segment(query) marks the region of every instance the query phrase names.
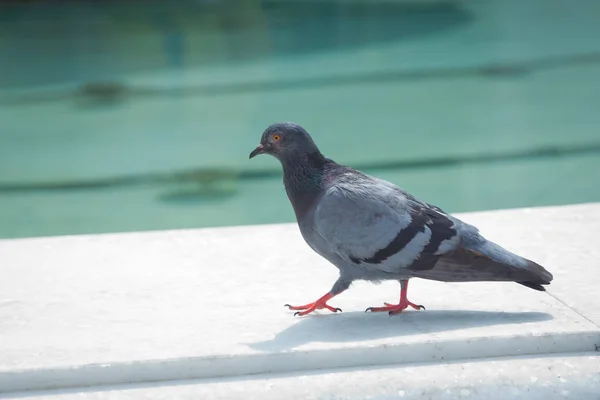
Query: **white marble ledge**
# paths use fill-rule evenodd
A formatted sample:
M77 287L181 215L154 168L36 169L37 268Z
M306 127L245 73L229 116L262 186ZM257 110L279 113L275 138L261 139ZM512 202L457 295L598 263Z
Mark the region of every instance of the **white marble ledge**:
M43 400L137 400L141 399L218 400L245 400L249 399L278 400L334 399L339 400L454 400L458 399L481 400L536 400L561 399L596 400L600 391L600 353L571 353L548 356L500 358L437 364L418 364L357 369L325 370L309 374L282 374L253 376L249 379L243 377L195 381L177 381L124 386L115 386L69 389L54 391L13 393L4 395L0 394L0 398Z
M467 221L478 225L486 236L517 252L546 266L556 277L547 294L509 283L449 284L414 279L408 292L412 301L426 305L427 311L410 311L394 317L383 314L364 314L364 308L398 298L398 283L389 282L378 286L360 282L330 303L345 310L340 314L325 313L299 318L283 307L283 303L306 303L326 292L336 278L336 269L312 252L301 238L295 224L158 232L9 240L0 241L0 392L237 376L282 372L311 371L326 368L365 367L420 362L441 362L489 357L595 351L600 345L600 301L594 286L600 275L596 267L600 249L594 242L600 229L600 203L560 207L498 211L460 215Z

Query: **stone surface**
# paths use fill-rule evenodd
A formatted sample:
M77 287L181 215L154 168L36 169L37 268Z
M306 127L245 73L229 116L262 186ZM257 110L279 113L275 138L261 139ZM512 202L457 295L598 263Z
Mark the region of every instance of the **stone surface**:
M343 309L344 313L295 317L282 304L311 302L328 290L336 277L336 270L307 247L294 224L230 228L10 240L0 242L0 391L212 377L419 362L442 362L473 358L568 352L593 351L600 343L600 329L594 311L600 307L593 295L598 272L592 266L600 250L592 241L600 228L600 203L564 207L501 211L460 215L465 221L477 224L485 235L512 250L542 263L557 276L549 293L540 293L512 283L474 283L452 284L419 280L411 281L409 298L428 307L426 311L410 311L391 318L386 314L364 314L366 307L397 300L400 285L391 281L378 286L359 282L330 303Z
M249 379L221 379L206 381L180 381L163 384L149 384L130 387L110 387L69 390L54 392L20 393L14 394L14 398L28 397L37 400L109 399L113 400L142 399L214 399L243 400L250 399L273 400L288 399L385 400L436 399L444 400L467 399L500 400L597 399L600 392L600 353L576 353L566 355L506 358L432 365L426 364L355 370L327 370L309 374L285 374L253 377Z

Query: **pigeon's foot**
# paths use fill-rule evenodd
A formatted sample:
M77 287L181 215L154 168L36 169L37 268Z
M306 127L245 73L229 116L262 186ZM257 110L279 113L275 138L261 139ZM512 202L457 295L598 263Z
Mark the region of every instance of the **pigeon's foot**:
M410 306L416 310L421 310L421 309L425 310L425 307L422 305L418 305L406 300L405 302L401 302L398 304L383 303L386 305L383 307L370 307L365 310L365 312L387 312L391 315L399 314L404 310Z
M410 306L416 310L426 310L424 306L413 303L408 300L407 296L408 284L408 280L402 280L401 283L401 287L400 300L399 304L383 303L386 305L383 307L370 307L365 310L365 312L371 311L372 312L387 312L391 315L399 314L404 310Z
M327 309L333 312L342 312L341 308L335 308L325 303L334 296L330 292L316 301L315 302L300 306L292 306L288 304L285 304L285 307L287 307L291 310L304 310L302 311L297 311L293 316L303 316L308 314L316 310L323 309Z

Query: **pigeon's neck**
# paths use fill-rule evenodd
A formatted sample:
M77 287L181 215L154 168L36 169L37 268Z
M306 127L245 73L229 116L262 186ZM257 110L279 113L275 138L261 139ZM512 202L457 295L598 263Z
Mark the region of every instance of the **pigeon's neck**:
M327 165L332 162L326 158L318 151L304 154L299 155L293 159L287 159L282 162L284 177L284 183L287 194L294 209L297 218L301 218L312 206L321 192L323 187L324 176Z

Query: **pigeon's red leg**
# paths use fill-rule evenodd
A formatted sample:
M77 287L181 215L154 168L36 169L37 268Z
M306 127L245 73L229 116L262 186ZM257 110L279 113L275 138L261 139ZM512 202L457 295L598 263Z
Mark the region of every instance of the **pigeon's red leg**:
M303 316L312 312L316 310L323 309L327 309L333 312L339 312L343 311L339 308L330 307L326 302L335 296L335 295L330 292L315 301L315 302L300 306L292 306L288 304L284 305L291 310L305 310L303 311L299 311L294 314L294 316L298 315Z
M402 280L401 283L401 287L400 300L399 304L395 304L383 303L386 305L383 307L370 307L365 310L365 312L371 311L372 312L388 312L390 316L397 314L401 312L410 306L411 307L417 310L421 309L425 310L425 306L415 304L409 301L407 297L408 280Z

